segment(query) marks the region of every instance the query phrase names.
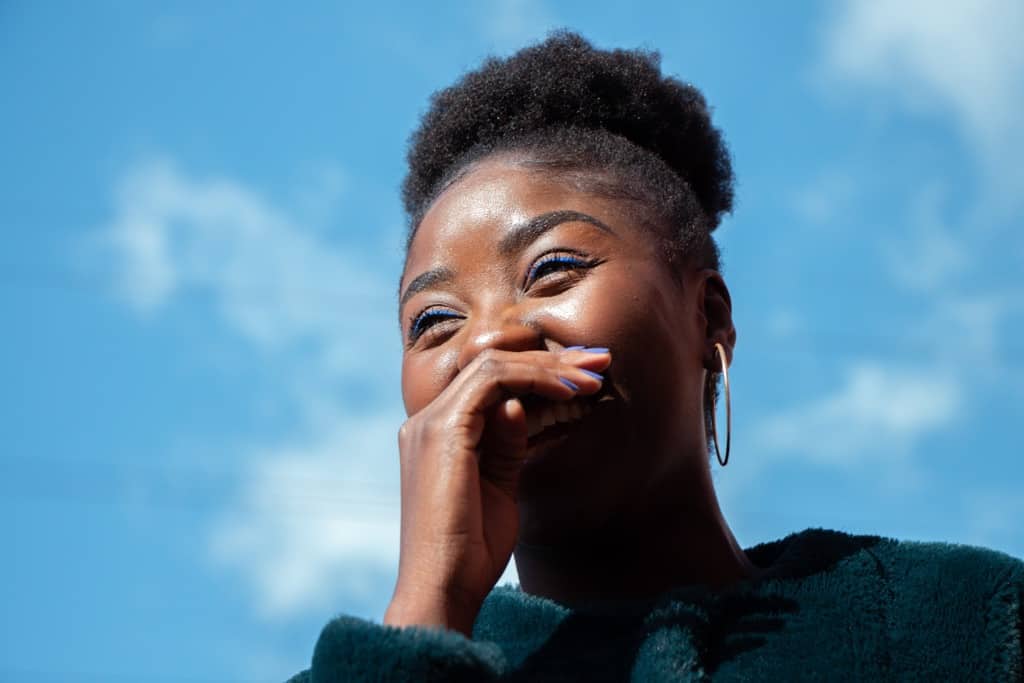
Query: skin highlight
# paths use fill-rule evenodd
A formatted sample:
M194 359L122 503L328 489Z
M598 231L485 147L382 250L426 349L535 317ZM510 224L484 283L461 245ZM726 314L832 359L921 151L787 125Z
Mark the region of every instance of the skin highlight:
M675 586L700 583L719 587L756 576L758 571L737 544L722 515L711 483L703 408L706 373L719 367L713 345L722 343L730 359L736 339L728 291L719 273L704 268L673 269L664 257L663 238L651 234L651 218L642 203L592 194L498 155L479 162L433 201L411 242L400 289L403 341L402 391L409 420L400 434L403 512L400 575L384 623L448 627L469 634L480 603L493 586L513 549L523 590L570 605L596 601L651 598ZM588 401L594 412L568 425L557 439L531 443L526 434L526 413L558 401ZM605 348L607 353L568 349L579 345Z

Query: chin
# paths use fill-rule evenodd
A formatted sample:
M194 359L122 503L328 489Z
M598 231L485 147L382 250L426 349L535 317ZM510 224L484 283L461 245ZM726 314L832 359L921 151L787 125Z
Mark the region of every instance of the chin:
M520 476L518 494L521 513L521 528L526 535L553 538L598 528L625 495L638 489L633 479L641 472L628 454L635 452L636 445L621 402L612 400L598 401L583 417L550 426L530 438L527 459Z

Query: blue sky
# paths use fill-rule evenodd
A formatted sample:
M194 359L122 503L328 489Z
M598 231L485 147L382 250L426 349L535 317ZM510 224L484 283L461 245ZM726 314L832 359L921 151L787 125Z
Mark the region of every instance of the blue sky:
M730 465L715 474L726 515L744 546L813 526L915 539L979 544L1024 557L1024 470L1018 429L1024 414L1024 170L1024 128L1018 123L1024 104L1024 7L1013 0L932 3L843 0L827 4L615 3L497 0L414 9L399 3L261 5L247 3L33 3L11 0L0 5L0 182L0 218L6 246L0 258L0 435L0 540L0 680L277 681L306 666L320 627L339 611L379 619L389 594L397 557L397 427L402 421L394 295L402 254L403 218L397 197L406 139L431 94L491 52L506 53L561 25L578 29L600 46L657 47L666 70L703 88L732 147L738 179L738 207L719 232L739 333L733 380L735 432Z

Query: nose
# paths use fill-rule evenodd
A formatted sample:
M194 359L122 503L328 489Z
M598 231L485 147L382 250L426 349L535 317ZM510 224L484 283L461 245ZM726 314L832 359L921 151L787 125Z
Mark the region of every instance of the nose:
M459 372L483 351L490 348L509 351L519 351L544 349L543 336L538 326L525 319L514 309L491 315L479 315L471 320L466 340L459 352L458 365Z

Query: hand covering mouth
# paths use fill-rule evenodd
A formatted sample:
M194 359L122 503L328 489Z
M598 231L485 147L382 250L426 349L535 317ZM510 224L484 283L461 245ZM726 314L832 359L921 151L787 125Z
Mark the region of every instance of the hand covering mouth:
M595 394L587 396L580 396L567 401L555 401L533 396L526 396L521 399L526 413L528 436L528 443L532 445L541 439L547 440L547 436L558 436L566 433L566 426L584 419L594 411L596 406L616 399L607 380L600 390Z

